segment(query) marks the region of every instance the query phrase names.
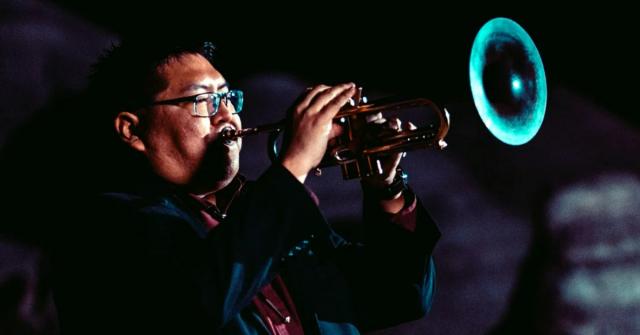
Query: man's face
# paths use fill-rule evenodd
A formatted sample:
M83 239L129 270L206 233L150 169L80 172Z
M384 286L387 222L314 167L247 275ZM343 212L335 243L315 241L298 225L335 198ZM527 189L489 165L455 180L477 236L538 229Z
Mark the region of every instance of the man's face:
M217 191L227 185L238 172L239 164L239 154L241 147L241 139L227 143L219 140L221 131L227 127L241 129L241 122L231 103L220 103L217 113L211 117L196 117L191 115L194 107L192 102L185 102L174 105L157 105L147 109L140 115L141 137L144 144L144 152L156 173L165 179L175 184L187 186L193 193ZM165 88L154 96L154 101L167 100L209 92L226 92L228 88L224 77L202 55L192 54L184 54L159 67L157 72Z

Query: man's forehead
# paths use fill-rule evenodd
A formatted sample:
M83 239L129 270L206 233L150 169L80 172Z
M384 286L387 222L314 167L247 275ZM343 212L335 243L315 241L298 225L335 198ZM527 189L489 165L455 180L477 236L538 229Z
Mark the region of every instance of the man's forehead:
M228 87L228 83L221 78L216 80L212 80L211 78L207 78L199 82L185 85L181 90L182 92L193 91L219 91L223 89Z
M228 86L224 78L205 58L200 55L195 55L187 54L169 61L158 68L158 73L171 89L181 92L210 91L218 91Z

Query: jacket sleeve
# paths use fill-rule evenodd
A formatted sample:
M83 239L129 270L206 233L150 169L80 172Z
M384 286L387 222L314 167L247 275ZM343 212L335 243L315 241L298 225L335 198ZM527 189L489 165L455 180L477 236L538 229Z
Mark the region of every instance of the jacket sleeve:
M398 219L382 211L366 196L364 202L363 216L365 228L365 239L363 244L338 243L336 249L336 260L347 276L353 295L359 328L366 330L381 329L421 318L429 311L435 290L435 268L432 253L440 233L433 220L410 189L406 195L417 202L412 212L403 214L415 219L414 231L407 230L405 225L398 224Z
M224 324L250 302L254 295L266 284L270 282L277 271L282 258L291 247L302 239L308 238L318 231L326 230L326 222L319 209L305 187L282 166L274 165L256 181L248 191L234 201L234 205L229 214L228 220L210 234L207 243L209 254L213 256L211 272L212 280L203 285L208 310L217 316L215 321Z
M304 186L281 165L273 165L252 186L236 198L226 220L203 239L196 234L188 221L195 218L166 198L162 203L147 204L148 200L114 196L102 197L98 205L85 208L85 213L68 233L76 235L74 246L68 245L62 257L62 289L58 301L63 305L61 311L70 322L61 325L63 331L82 333L91 332L100 324L103 331L111 330L116 331L126 325L129 331L184 332L207 330L216 333L238 315L264 285L270 281L278 269L282 254L299 240L326 226L326 222Z

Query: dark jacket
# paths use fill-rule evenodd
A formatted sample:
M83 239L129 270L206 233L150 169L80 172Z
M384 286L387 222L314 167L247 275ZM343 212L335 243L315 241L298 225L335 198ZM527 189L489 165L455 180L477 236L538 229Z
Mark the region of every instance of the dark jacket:
M412 233L385 221L383 214L367 209L363 215L367 225L366 244L350 244L332 230L305 188L283 167L275 164L257 180L243 188L243 192L235 199L228 216L221 225L209 233L205 231L199 213L187 204L185 196L167 186L134 193L111 193L85 202L80 213L66 224L67 230L55 258L54 271L57 275L55 296L62 334L128 333L135 334L171 333L176 334L264 334L266 329L251 306L252 297L279 272L283 278L291 294L307 334L356 334L360 331L390 326L419 318L429 309L434 289L435 272L430 256L439 232L421 205L417 206L417 230Z

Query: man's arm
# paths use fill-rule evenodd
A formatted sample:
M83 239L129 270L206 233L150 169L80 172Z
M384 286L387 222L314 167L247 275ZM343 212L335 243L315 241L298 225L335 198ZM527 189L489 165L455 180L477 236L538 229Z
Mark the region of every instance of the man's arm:
M123 325L136 330L219 330L236 317L265 284L269 283L278 269L282 257L294 243L306 238L317 230L326 230L326 222L305 187L281 165L273 165L236 200L226 220L203 240L194 230L192 225L199 217L169 198L150 199L124 194L111 194L98 199L77 218L75 228L69 231L62 261L60 302L64 331L83 333L99 324L110 330L121 329Z
M228 216L228 220L210 234L207 241L210 255L214 258L210 270L213 277L211 282L206 282L204 286L207 308L218 315L218 319L221 324L225 323L247 305L263 286L270 282L277 271L282 258L293 245L301 240L326 229L326 222L307 190L286 168L276 164L269 169L245 192L235 200Z
M402 194L408 198L405 206L398 214L385 213L380 206L379 200L365 195L364 206L365 242L361 245L344 244L336 250L336 260L346 274L353 292L355 305L358 313L358 323L362 330L380 329L421 318L428 312L435 292L435 267L432 255L433 249L440 235L436 225L415 195L409 190Z

